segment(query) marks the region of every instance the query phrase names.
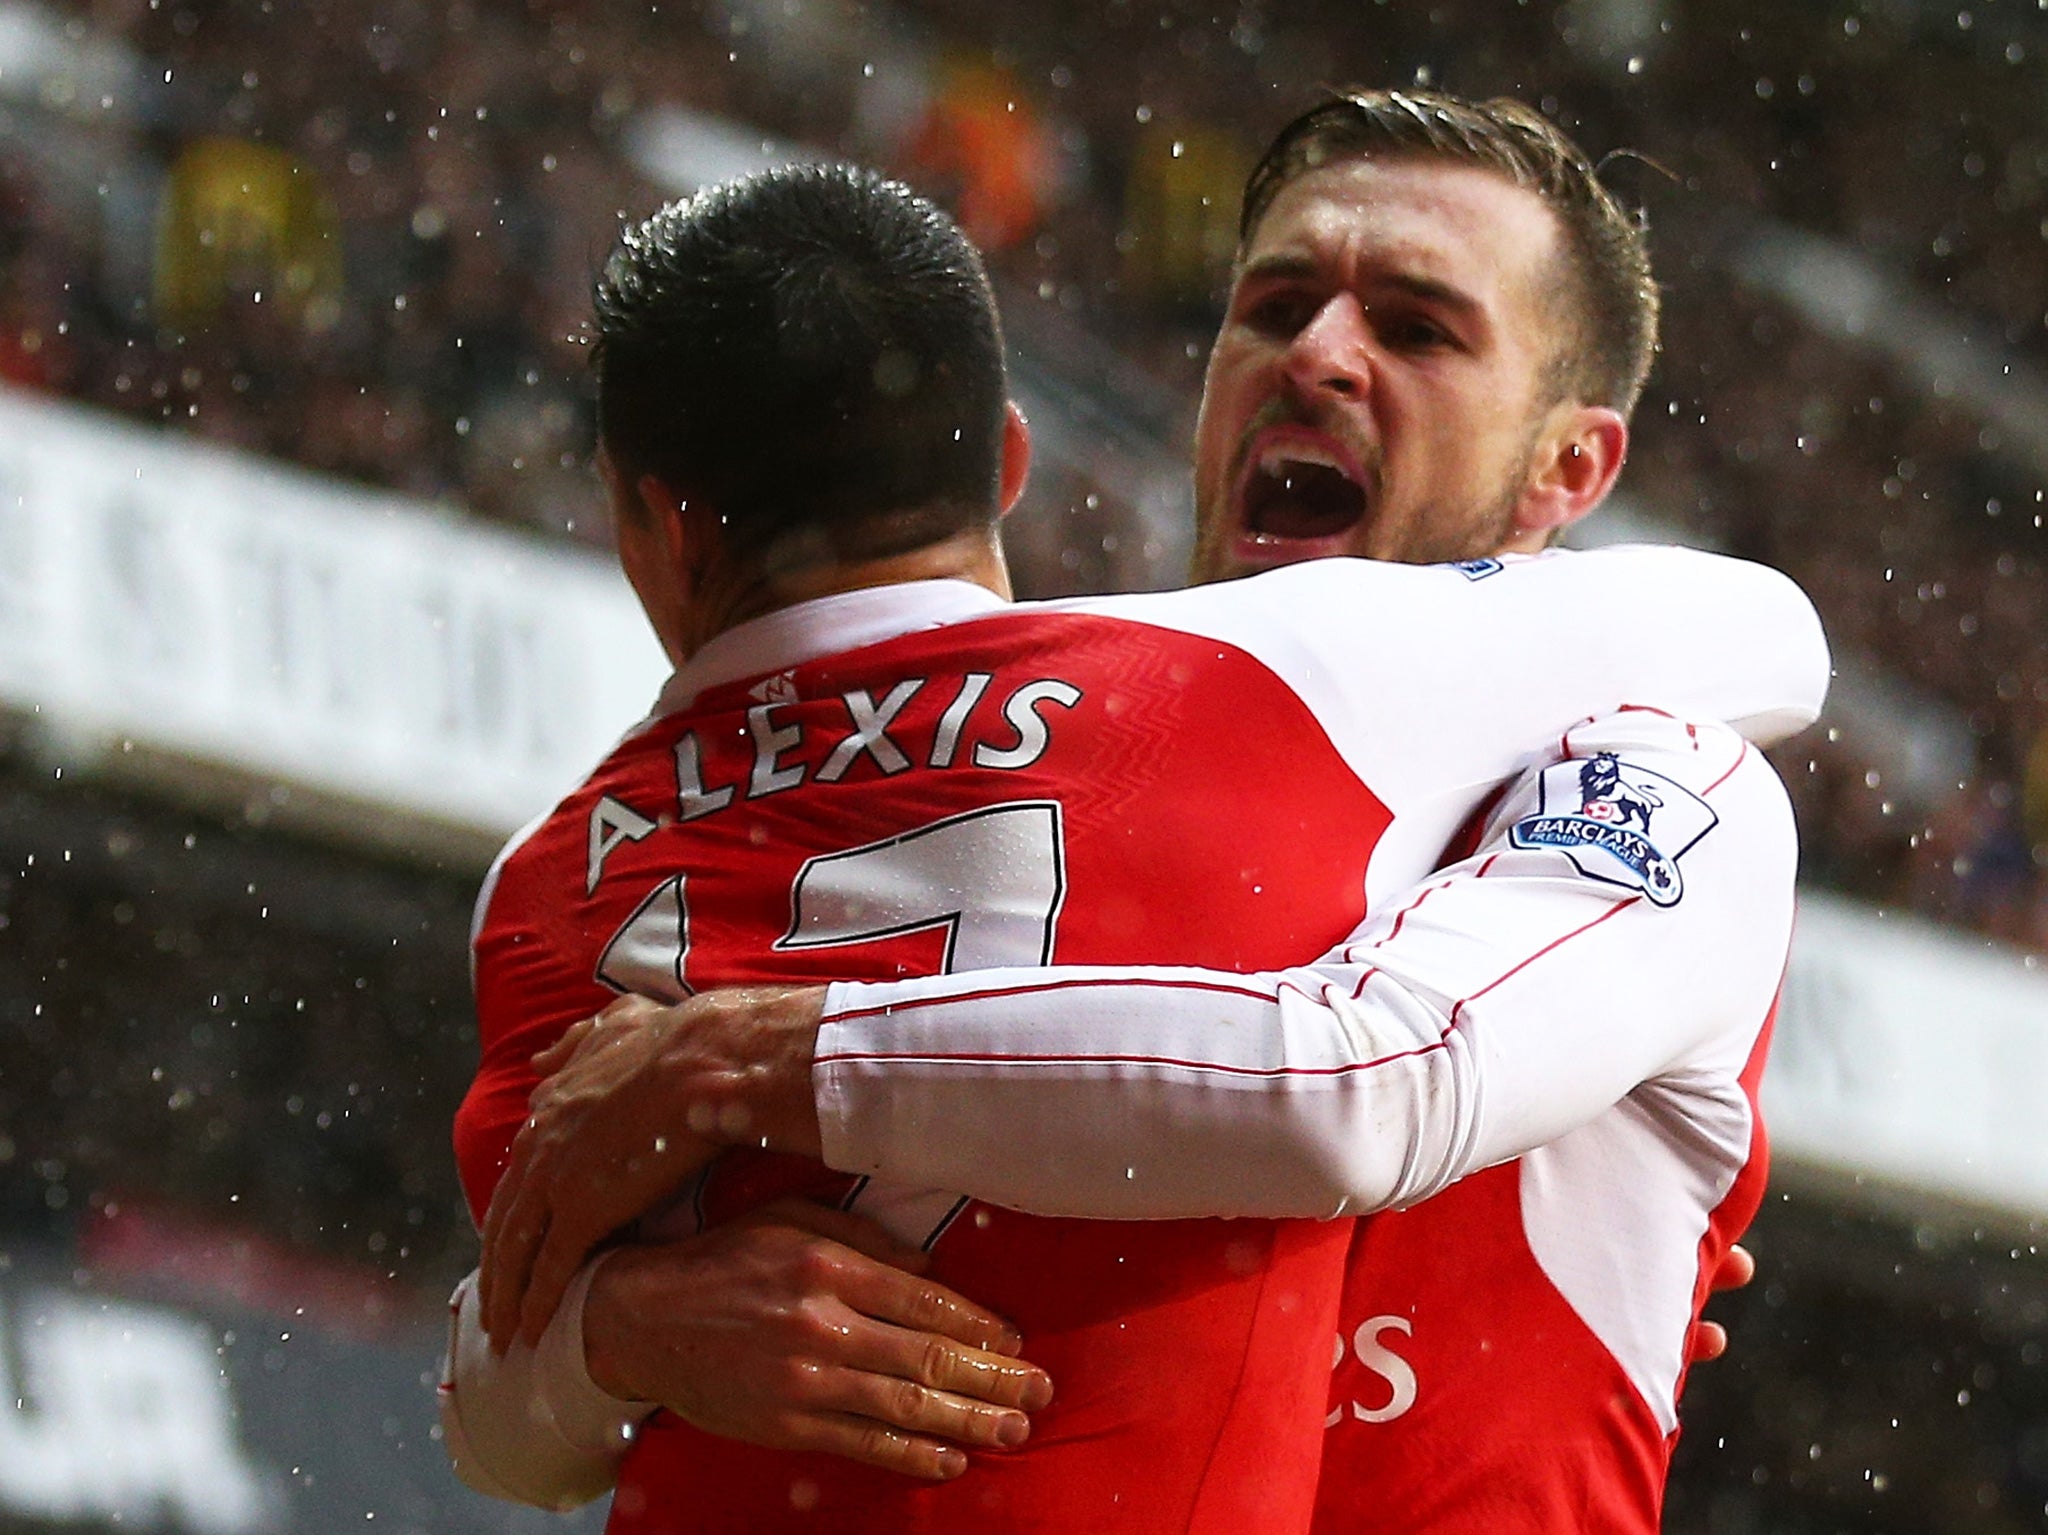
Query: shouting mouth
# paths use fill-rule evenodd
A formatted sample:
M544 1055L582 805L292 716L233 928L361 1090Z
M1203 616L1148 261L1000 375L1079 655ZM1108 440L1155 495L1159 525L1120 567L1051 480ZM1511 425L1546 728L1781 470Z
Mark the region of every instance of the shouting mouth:
M1283 428L1267 434L1257 446L1241 479L1238 499L1243 529L1253 542L1262 546L1304 543L1325 543L1345 537L1363 521L1369 508L1367 477L1355 461L1317 434Z

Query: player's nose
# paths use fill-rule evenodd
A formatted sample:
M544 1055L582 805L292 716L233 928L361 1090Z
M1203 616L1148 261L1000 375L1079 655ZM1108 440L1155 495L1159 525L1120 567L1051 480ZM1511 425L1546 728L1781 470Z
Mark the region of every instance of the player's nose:
M1285 362L1286 375L1297 392L1305 399L1333 397L1346 400L1362 400L1371 389L1370 329L1362 304L1352 293L1340 292L1330 297L1291 340Z

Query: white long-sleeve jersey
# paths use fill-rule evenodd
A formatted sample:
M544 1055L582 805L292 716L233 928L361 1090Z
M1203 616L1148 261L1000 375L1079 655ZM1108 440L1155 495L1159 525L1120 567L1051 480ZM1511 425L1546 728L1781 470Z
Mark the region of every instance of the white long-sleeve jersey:
M1582 986L1638 908L1663 921L1643 951L1726 910L1721 848L1774 840L1781 856L1755 872L1789 892L1789 825L1745 801L1740 815L1718 811L1767 770L1729 758L1711 785L1698 780L1700 764L1738 737L1711 727L1689 732L1651 712L1563 743L1545 655L1512 648L1555 642L1561 601L1567 631L1619 627L1632 649L1589 658L1635 675L1573 683L1600 708L1643 697L1742 720L1761 737L1804 723L1817 708L1826 663L1808 610L1771 582L1746 578L1745 602L1703 597L1693 557L1633 550L1603 567L1594 556L1433 571L1430 599L1403 606L1399 582L1307 567L1212 592L1059 606L1219 641L1250 656L1307 707L1340 759L1388 812L1364 854L1367 925L1318 966L1249 979L1180 970L1003 977L998 987L835 988L818 1058L820 1108L834 1165L1046 1211L1137 1216L1334 1213L1419 1199L1470 1171L1581 1128L1644 1085L1699 1065L1690 1053L1727 1043L1713 1027L1680 1028L1587 1058L1622 1006L1540 1045L1557 1020L1518 979L1556 970ZM611 1450L616 1422L574 1429L563 1414L511 1411L527 1385L465 1377L460 1349L449 1431L513 1493L546 1502ZM1505 843L1406 900L1393 893L1420 873L1489 783L1533 754L1538 762L1494 824ZM1284 793L1232 778L1234 724L1214 716L1187 721L1216 745L1214 768L1191 794ZM1771 950L1769 902L1749 901L1736 937L1754 954ZM1608 610L1622 572L1666 591L1629 613ZM1457 707L1504 665L1519 684L1480 694L1477 719ZM1578 930L1551 933L1559 911L1604 903ZM1560 669L1588 664L1566 644L1554 656ZM1267 591L1283 606L1245 622ZM1319 636L1317 615L1351 632ZM1512 954L1482 986L1470 978ZM553 1466L551 1487L525 1474ZM1722 1125L1748 1124L1740 1103Z

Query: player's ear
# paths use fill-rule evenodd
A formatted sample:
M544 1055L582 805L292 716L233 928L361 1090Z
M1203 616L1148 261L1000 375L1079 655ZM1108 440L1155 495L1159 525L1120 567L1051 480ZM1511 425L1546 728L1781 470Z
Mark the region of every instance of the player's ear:
M701 572L711 552L709 545L716 519L657 476L643 473L634 488L642 510L658 533L661 549L672 570L687 581Z
M1525 486L1516 507L1514 546L1539 550L1561 530L1592 512L1612 490L1625 460L1629 435L1626 419L1612 408L1566 401L1553 409L1540 432Z
M1020 498L1028 478L1030 459L1030 437L1029 424L1015 401L1006 401L1001 451L1000 510L1006 516Z

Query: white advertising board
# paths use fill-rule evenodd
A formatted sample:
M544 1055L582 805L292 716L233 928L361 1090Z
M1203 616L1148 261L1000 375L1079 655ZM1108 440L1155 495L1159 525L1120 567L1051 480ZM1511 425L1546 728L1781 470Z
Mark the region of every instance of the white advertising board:
M2048 968L2032 956L1918 919L1809 891L1802 895L1799 924L1762 1102L1776 1160L1873 1179L2038 1218L2048 1216Z
M405 501L0 388L0 705L34 713L60 738L123 741L451 825L502 835L522 824L575 782L651 703L667 668L627 586L608 560L515 535Z

